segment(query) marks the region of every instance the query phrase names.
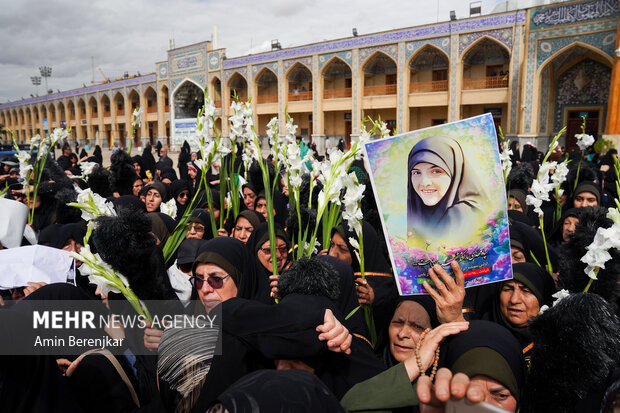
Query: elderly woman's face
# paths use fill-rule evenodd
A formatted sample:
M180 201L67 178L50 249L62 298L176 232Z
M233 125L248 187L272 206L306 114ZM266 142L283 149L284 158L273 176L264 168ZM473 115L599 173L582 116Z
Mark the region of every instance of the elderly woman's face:
M530 319L534 317L539 313L540 307L537 297L529 288L519 281L511 280L504 283L500 292L500 310L503 316L515 327L526 327Z
M212 263L202 263L197 265L193 275L199 280L195 280L199 298L202 302L208 312L220 303L229 299L237 296L238 291L234 281L224 269ZM212 286L221 286L219 289Z
M413 355L417 343L422 333L426 328L430 328L430 319L425 309L418 303L411 301L403 301L397 308L390 323L388 332L390 341L390 350L393 357L399 362L401 362L409 358Z
M471 378L470 383L475 383L484 391L484 401L495 406L506 410L510 412L516 412L517 403L516 399L508 389L504 385L487 376L479 375Z
M162 201L162 198L159 192L155 189L149 189L146 195L145 202L146 200L146 206L147 212L154 212L158 210L160 205Z
M575 232L576 226L579 222L578 218L573 216L569 216L567 217L566 217L563 223L562 236L564 242L566 242L570 241L570 236Z
M276 263L278 272L281 272L284 267L288 257L288 248L286 243L283 239L278 237L276 240ZM258 258L261 263L268 271L272 271L272 258L270 250L270 241L266 241L260 248L257 253Z
M428 163L422 162L415 165L411 171L411 181L413 188L426 206L434 206L439 203L449 189L451 182L451 178L448 173L438 166Z
M254 229L251 223L247 219L240 215L237 220L236 224L233 230L233 237L241 241L246 244L250 236Z
M338 232L334 232L334 235L332 236L331 243L328 253L331 256L339 259L345 262L350 265L352 264L352 257L346 242L343 238Z

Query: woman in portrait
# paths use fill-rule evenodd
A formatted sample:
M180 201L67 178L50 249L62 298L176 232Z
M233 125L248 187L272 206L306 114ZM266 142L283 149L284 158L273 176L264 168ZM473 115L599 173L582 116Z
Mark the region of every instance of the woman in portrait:
M461 145L452 138L440 136L432 136L419 141L410 151L408 161L407 191L408 195L408 232L415 232L431 229L435 231L453 228L462 227L463 223L470 225L476 222L480 215L485 196L480 181L476 175L471 164L465 157Z

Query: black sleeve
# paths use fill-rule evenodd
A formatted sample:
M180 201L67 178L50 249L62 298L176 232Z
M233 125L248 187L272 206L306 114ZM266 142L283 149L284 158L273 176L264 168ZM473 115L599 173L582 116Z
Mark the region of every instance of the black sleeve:
M323 297L305 296L289 296L282 300L276 305L267 305L260 302L235 298L223 302L223 330L228 333L238 338L257 351L270 358L296 359L321 354L327 350L326 343L318 340L319 333L315 330L317 326L323 324L325 309L332 307L331 301Z

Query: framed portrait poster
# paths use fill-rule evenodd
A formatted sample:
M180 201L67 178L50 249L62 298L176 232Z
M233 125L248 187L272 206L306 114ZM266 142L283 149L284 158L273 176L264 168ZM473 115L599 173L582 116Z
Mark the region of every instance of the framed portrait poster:
M364 145L367 163L398 287L401 295L425 294L423 280L433 284L426 272L437 262L451 274L450 263L455 259L464 271L466 287L501 281L512 278L506 196L494 122L491 113L476 117L406 133L384 139L369 142Z

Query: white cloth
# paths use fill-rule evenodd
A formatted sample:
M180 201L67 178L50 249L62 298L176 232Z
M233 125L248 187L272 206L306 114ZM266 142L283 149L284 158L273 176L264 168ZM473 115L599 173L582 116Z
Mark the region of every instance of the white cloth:
M40 245L33 245L3 250L0 250L0 289L7 289L27 286L29 282L44 282L48 284L62 282L67 282L68 276L72 271L73 259L67 251Z
M22 238L26 224L29 210L25 204L12 200L0 198L0 243L5 248L15 248L21 245Z
M182 304L186 307L189 303L191 296L192 290L192 286L190 282L190 277L178 269L176 260L173 265L167 270L170 281L170 283Z

